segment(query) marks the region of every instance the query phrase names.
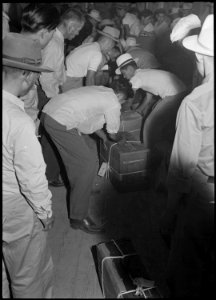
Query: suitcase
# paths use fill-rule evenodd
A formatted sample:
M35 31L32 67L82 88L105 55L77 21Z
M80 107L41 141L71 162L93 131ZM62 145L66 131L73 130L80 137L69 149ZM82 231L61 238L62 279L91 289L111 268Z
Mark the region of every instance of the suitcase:
M160 290L151 279L139 256L135 251L131 241L127 239L122 239L118 240L113 240L100 243L92 247L92 252L94 255L97 272L103 295L106 298L163 298Z
M131 191L138 190L144 190L149 187L149 177L150 157L150 153L149 149L145 149L144 145L140 142L138 138L133 136L132 134L127 134L127 141L123 144L118 144L114 142L110 141L107 144L107 149L105 149L103 144L100 140L100 162L107 162L109 167L108 170L108 176L111 182L116 189L121 192Z
M121 116L121 120L120 125L119 132L128 132L132 134L140 139L141 130L142 124L142 116L136 112L130 110L128 111L122 112Z

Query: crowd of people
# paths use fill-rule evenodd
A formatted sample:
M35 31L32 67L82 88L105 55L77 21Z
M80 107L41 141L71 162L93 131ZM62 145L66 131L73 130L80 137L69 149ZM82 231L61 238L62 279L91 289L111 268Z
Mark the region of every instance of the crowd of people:
M93 3L50 4L42 3L23 4L19 11L20 19L13 18L14 3L3 3L2 35L3 39L3 204L3 257L2 261L3 279L3 298L51 298L53 285L53 262L47 239L48 231L53 227L54 217L52 206L52 197L49 186L59 187L66 185L70 192L69 221L71 228L93 234L105 231L104 225L95 223L89 216L90 195L95 177L98 171L98 139L102 139L104 146L108 141L123 142L118 134L122 106L125 105L142 116L144 124L142 142L152 150L162 142L170 142L172 147L168 157L167 178L167 207L161 218L161 236L169 242L170 252L166 276L171 296L204 296L213 290L213 270L212 265L214 261L213 234L214 210L214 88L213 4L207 1L208 13L202 18L194 12L192 3L185 3L180 7L175 6L168 11L161 7L153 11L140 4L135 5L125 2L117 2L109 7L110 15L106 19Z

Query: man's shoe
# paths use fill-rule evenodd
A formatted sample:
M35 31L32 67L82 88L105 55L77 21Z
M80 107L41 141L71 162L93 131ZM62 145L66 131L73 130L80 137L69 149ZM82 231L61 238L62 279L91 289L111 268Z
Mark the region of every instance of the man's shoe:
M104 231L103 225L97 225L88 217L83 219L82 220L70 219L70 226L74 229L79 229L87 233L94 234L100 233Z
M51 181L48 181L48 184L54 187L59 187L64 186L64 182L59 180L55 180Z

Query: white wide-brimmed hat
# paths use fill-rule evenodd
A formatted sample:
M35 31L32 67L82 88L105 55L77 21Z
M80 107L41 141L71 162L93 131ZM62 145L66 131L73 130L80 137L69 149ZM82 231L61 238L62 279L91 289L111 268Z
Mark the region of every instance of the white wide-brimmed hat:
M100 34L110 38L113 39L113 40L118 42L119 41L120 31L116 28L109 26L105 26L103 30L101 31L102 30L97 30Z
M137 44L136 38L132 37L128 37L126 40L126 47L132 47L139 46L139 44Z
M101 20L100 12L94 9L93 10L92 9L88 15L92 18L98 22L102 21Z
M175 25L170 35L170 40L173 42L180 40L186 37L190 30L201 27L201 22L197 15L193 14L188 15L188 16L181 18L180 19Z
M121 68L132 62L136 62L135 61L132 56L128 53L127 53L120 55L116 60L116 61L118 68L116 70L116 74L119 75L121 74L120 68Z
M214 56L214 18L213 14L207 16L204 22L199 35L195 35L186 37L182 42L184 47L188 49L197 53L210 56Z
M50 69L48 67L42 66L41 46L39 40L30 38L30 37L17 33L8 32L3 41L3 65L16 68L23 70L29 70L33 72L54 72Z

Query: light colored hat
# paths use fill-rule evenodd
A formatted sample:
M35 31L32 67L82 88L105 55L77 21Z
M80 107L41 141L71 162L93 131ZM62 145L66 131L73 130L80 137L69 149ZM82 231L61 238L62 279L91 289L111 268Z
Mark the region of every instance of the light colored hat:
M105 19L101 21L100 24L101 27L106 26L113 26L115 24L113 20L109 19Z
M93 10L92 9L88 15L92 18L98 22L102 21L101 20L100 12L94 9Z
M102 30L97 30L98 32L99 33L112 39L118 42L119 41L120 31L116 28L109 26L105 26L105 28L101 31Z
M28 37L24 35L18 33L14 33L10 32L5 37L3 40L3 65L20 69L33 71L34 72L52 72L54 71L46 67L42 67L41 46L39 40Z
M193 4L191 3L184 3L182 7L184 9L192 9L193 8Z
M116 61L118 68L116 70L116 74L119 75L121 74L120 68L121 68L131 62L135 62L133 58L129 53L127 53L120 55L116 60Z
M193 14L191 14L187 16L182 18L177 22L173 28L172 33L171 31L170 38L173 43L174 42L186 37L190 30L201 27L201 22L197 15Z
M195 35L187 37L182 42L184 47L188 49L197 53L210 56L214 56L214 25L213 14L211 14L206 17L199 35Z
M169 15L175 14L179 13L180 9L179 7L174 7L172 8L171 9Z
M140 45L138 44L137 43L136 38L132 37L128 37L126 40L126 47L132 47Z

